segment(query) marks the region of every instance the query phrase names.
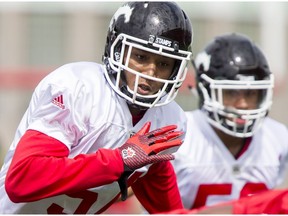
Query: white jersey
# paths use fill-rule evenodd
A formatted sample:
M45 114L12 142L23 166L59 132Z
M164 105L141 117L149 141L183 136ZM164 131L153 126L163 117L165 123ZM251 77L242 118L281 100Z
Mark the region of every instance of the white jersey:
M176 171L178 184L183 202L185 208L189 209L207 205L207 206L249 195L261 190L273 188L282 182L284 175L284 167L287 159L288 149L288 132L285 126L267 117L264 121L262 127L255 133L247 150L236 160L216 134L208 122L204 113L199 110L190 112L186 112L187 120L187 131L184 143L178 150L176 154L176 159L172 162Z
M29 106L18 128L13 142L4 161L0 176L0 213L27 213L31 214L35 213L46 214L49 207L53 206L59 207L63 213L73 214L75 210L72 206L78 206L86 200L82 195L78 197L73 197L66 195L61 195L28 203L13 203L6 194L4 182L6 173L8 169L18 142L27 129L33 129L48 135L60 141L66 145L70 152L68 157L72 158L80 154L84 154L95 153L99 148L114 149L119 147L124 144L131 134L136 132L143 127L144 123L151 121L151 130L171 124L175 124L178 126L177 130L186 131L186 118L184 112L174 101L164 106L149 108L141 120L134 127L132 123L132 117L128 108L126 101L115 93L106 81L104 74L105 67L99 64L90 62L79 62L65 65L57 69L41 81L34 92ZM90 197L95 195L95 202L90 204L87 214L98 212L108 203L115 198L120 191L117 181L110 184L95 188L91 188L88 192ZM136 171L146 173L150 166L142 168ZM45 166L42 171L45 172Z

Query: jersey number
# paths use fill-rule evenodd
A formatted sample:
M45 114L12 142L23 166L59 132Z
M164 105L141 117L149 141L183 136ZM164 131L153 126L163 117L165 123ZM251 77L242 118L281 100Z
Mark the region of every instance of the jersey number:
M86 190L87 191L84 191L67 195L66 193L66 195L72 198L78 198L82 199L78 207L73 214L87 214L88 211L91 207L97 200L98 196L98 193ZM65 209L57 204L53 203L47 210L47 213L50 214L67 214L62 211ZM134 172L129 178L127 183L129 186L143 173L139 172ZM107 204L100 209L96 214L100 213L107 209L112 203L114 203L118 196L117 196L113 199Z
M214 184L200 185L198 191L194 204L191 208L198 208L202 206L206 205L206 202L209 195L230 195L232 190L232 184ZM268 190L268 189L264 183L246 183L242 189L240 193L240 197L242 197L257 193L264 190Z
M78 207L73 214L83 214L87 213L89 209L97 199L98 198L98 194L90 191L83 191L81 192L75 193L71 195L69 195L69 197L76 198L81 198L82 200ZM64 208L54 203L47 209L47 213L50 214L66 214L63 212Z

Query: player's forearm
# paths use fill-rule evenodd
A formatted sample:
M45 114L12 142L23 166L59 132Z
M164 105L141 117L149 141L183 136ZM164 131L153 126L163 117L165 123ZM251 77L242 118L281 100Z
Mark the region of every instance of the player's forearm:
M71 193L111 183L118 180L123 171L123 164L121 156L117 150L110 150L102 149L93 154L85 155L83 154L71 159L67 157L69 152L66 146L57 140L35 131L30 131L23 136L19 143L15 153L14 158L7 173L5 185L7 193L13 202L29 202L65 193Z
M288 191L287 189L285 190L272 190L268 191L248 197L242 198L234 203L233 206L233 213L236 214L287 214L288 212Z
M190 214L192 213L203 214L288 214L288 190L271 190L267 191L247 197L243 197L238 200L231 201L226 203L222 203L214 206L205 207L187 212ZM177 213L178 212L172 212Z
M147 211L152 214L163 212L166 212L174 210L183 208L183 207L179 192L177 185L175 173L170 162L163 162L161 163L153 164L146 175L138 179L132 186L134 192L138 199Z

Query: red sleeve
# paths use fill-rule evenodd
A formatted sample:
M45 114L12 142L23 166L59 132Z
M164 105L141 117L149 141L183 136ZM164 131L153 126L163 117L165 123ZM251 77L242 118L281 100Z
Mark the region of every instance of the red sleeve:
M262 213L267 214L288 214L288 190L272 190L257 194L250 197L241 198L240 200L234 202L233 205L233 213L236 214L258 214Z
M177 185L176 176L173 168L170 162L160 162L162 163L153 164L146 175L138 179L132 186L133 191L139 201L148 212L152 214L154 213L165 212L183 208L182 202L181 200L179 191Z
M99 186L117 181L123 171L123 161L118 150L99 149L96 153L90 154L81 154L73 158L68 158L69 150L64 144L57 140L44 134L34 130L28 130L23 136L19 142L10 166L6 176L5 187L9 198L14 202L29 202L61 194L72 193L90 188Z
M238 200L227 202L222 203L212 206L204 206L200 208L191 210L184 209L180 209L168 212L164 212L163 214L221 214L219 215L228 214L276 214L274 215L283 214L288 214L288 190L271 190L259 193L249 197L245 197Z

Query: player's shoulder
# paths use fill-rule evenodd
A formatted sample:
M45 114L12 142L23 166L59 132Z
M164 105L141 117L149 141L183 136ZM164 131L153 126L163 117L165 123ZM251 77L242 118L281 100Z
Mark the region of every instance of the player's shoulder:
M266 117L263 122L263 123L262 127L264 131L265 130L269 131L274 134L276 133L277 134L286 134L284 133L288 134L288 129L286 125L272 118L268 117Z
M204 116L203 112L199 109L195 109L197 110L187 111L185 111L185 113L186 117L192 120L196 120L198 118L203 118Z
M104 65L93 62L74 62L72 63L68 63L59 67L47 75L39 84L41 86L49 85L60 86L64 88L69 88L74 89L80 85L91 86L99 86L99 84L105 82L104 71L105 70Z
M194 160L198 160L199 153L207 150L202 150L210 146L212 142L209 142L210 136L211 135L207 134L209 130L208 124L205 120L205 116L201 110L197 109L198 110L186 111L184 112L186 119L186 133L185 138L183 143L175 154L175 159L172 163L179 168L179 165L181 168L183 164L192 163L194 163ZM206 123L207 125L204 124Z
M192 151L194 151L196 147L198 149L202 147L200 146L213 146L215 142L218 142L217 136L211 125L209 124L208 119L206 115L202 110L198 109L190 111L186 111L185 114L187 121L187 131L186 138L184 144L189 146L188 149L192 148L190 143L194 143L193 146L194 150ZM198 146L199 142L204 143ZM194 145L196 143L198 145Z
M173 101L171 101L171 102L163 106L153 107L147 110L146 114L144 116L141 121L148 121L149 119L153 119L152 120L154 127L160 127L172 124L178 125L178 129L181 130L186 131L186 117L184 111L177 102Z
M176 101L173 101L164 106L156 107L157 111L157 115L163 115L164 118L168 121L174 121L178 119L186 122L186 118L184 110L181 107Z
M277 149L281 152L287 152L288 154L288 139L287 141L288 131L287 126L280 122L276 120L269 117L266 117L263 122L260 129L255 134L255 141L259 137L264 140L264 144L265 142L270 147L272 142L273 144L273 149Z
M159 106L160 109L163 109L163 111L179 110L180 112L178 113L185 115L184 112L184 111L179 104L175 101L171 101L171 102L163 106ZM176 112L175 114L177 114Z
M66 78L85 79L93 79L93 77L103 77L104 69L102 64L99 64L95 62L74 62L72 63L68 63L58 68L51 73L52 76L60 76L58 77L65 76Z
M200 109L196 109L196 110L189 111L185 111L185 115L187 119L187 124L188 124L190 128L195 128L192 130L196 130L196 128L205 127L205 129L208 125L208 122L206 121L206 117L204 113Z
M89 69L93 69L98 68L102 66L103 65L95 62L84 61L80 61L78 62L73 62L67 63L59 67L59 69L77 70L81 69L79 70L86 69L84 70Z

